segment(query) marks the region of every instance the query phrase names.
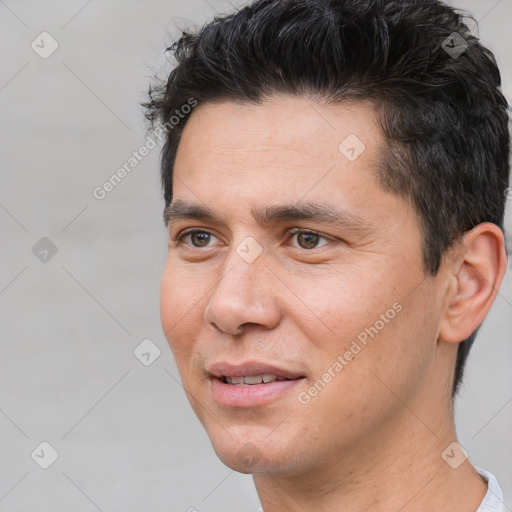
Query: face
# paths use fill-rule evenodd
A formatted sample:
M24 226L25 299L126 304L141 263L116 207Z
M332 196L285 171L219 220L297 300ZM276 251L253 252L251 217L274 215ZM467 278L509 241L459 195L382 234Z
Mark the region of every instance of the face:
M432 376L442 299L435 278L424 275L419 222L409 202L380 188L376 171L383 140L373 108L366 104L327 106L297 97L280 96L259 105L220 102L198 106L187 122L178 150L173 177L174 194L169 213L169 249L161 286L161 321L191 405L206 430L220 459L239 472L289 475L312 470L342 457L355 456L355 449L377 433L390 431L404 410L402 402L421 406L428 380Z

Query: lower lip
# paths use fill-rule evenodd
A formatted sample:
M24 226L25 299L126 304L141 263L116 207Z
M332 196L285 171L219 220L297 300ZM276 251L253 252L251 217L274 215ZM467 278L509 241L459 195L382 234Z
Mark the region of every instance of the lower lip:
M252 407L266 404L285 394L290 392L297 386L305 380L303 378L293 380L277 381L273 381L265 384L245 385L237 385L227 384L217 378L211 377L213 398L221 405L228 407Z

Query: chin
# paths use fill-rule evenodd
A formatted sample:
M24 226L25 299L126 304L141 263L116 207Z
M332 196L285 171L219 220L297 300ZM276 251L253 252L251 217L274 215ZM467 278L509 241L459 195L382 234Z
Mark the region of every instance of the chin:
M246 474L265 473L271 475L289 475L296 474L298 470L298 460L303 459L303 455L292 443L286 444L276 443L276 439L271 440L263 438L255 438L248 435L232 437L224 431L219 437L209 436L215 452L223 464L237 472Z

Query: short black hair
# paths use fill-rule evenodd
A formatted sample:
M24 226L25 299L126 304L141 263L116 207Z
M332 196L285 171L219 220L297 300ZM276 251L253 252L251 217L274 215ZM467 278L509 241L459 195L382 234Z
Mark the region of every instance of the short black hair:
M161 177L166 207L172 200L172 174L180 137L189 115L180 115L180 122L170 124L170 119L193 99L196 104L221 100L261 103L267 98L280 93L308 97L329 105L354 100L369 100L375 105L386 141L378 174L382 187L407 199L418 213L423 233L423 260L426 274L437 275L444 254L464 232L483 222L492 222L502 229L509 176L510 141L508 104L501 90L501 77L493 53L483 46L464 21L469 15L436 0L257 0L234 13L216 17L197 31L183 31L180 39L167 49L177 63L167 78L149 89L149 100L143 104L146 116L153 126L159 122L169 127L161 157ZM458 391L467 357L478 330L459 345L452 394Z

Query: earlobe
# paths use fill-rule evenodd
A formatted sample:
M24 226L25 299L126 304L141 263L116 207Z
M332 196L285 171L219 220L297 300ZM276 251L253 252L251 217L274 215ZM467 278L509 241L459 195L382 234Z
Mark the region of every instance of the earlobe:
M458 343L469 337L483 321L494 301L498 292L505 274L507 265L503 232L497 225L485 222L478 225L471 230L465 233L461 242L463 251L454 273L455 285L450 290L445 313L440 326L439 338L446 342Z

